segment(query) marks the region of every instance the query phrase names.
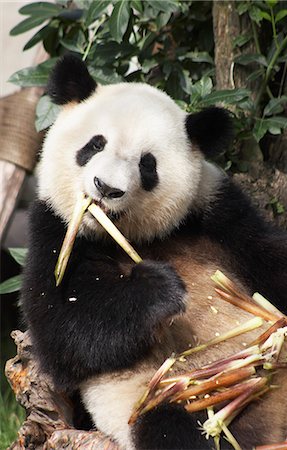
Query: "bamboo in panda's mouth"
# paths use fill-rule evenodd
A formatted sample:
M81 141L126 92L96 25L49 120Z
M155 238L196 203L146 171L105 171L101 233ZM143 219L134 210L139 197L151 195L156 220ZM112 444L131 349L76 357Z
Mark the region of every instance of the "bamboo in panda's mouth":
M60 252L55 269L56 286L59 286L63 278L73 246L80 225L87 209L100 224L123 249L135 263L140 263L142 259L127 240L113 223L107 216L101 207L94 203L90 197L86 197L82 192L78 197L74 208L71 220L68 226L67 230Z

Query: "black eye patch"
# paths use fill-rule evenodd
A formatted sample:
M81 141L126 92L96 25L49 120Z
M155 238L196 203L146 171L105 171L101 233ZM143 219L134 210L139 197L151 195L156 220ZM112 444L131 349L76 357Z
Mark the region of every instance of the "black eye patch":
M144 190L149 191L153 190L157 185L159 181L159 180L157 172L157 167L156 158L150 153L144 154L141 158L139 165L142 186Z
M76 161L79 166L83 166L86 165L93 156L103 150L107 142L103 135L96 135L82 148L77 152L76 157Z

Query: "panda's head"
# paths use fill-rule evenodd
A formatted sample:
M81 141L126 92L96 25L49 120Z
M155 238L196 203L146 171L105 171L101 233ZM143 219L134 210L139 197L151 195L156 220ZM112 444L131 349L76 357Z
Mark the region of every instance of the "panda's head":
M115 220L117 225L128 238L134 240L151 240L154 236L162 237L181 222L191 207L197 208L204 199L218 178L218 172L209 167L207 171L204 156L209 157L225 148L231 137L231 122L228 112L218 108L211 108L189 116L178 107L174 101L164 93L148 85L140 83L123 83L98 87L88 72L84 63L72 56L66 56L60 59L52 73L48 86L48 93L54 102L63 106L58 118L47 134L44 145L39 166L39 197L47 202L64 221L69 222L79 191L89 195ZM103 232L97 221L86 212L82 232L100 236Z

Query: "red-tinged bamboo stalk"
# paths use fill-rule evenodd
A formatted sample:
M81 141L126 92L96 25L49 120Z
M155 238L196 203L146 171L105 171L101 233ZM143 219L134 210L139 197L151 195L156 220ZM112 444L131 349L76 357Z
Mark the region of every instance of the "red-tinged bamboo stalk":
M257 355L261 353L258 345L254 345L244 349L225 358L220 359L202 367L201 369L213 368L214 367L223 365L236 360L244 359L248 357L256 354Z
M188 412L194 412L199 411L218 404L222 403L226 401L235 399L234 401L244 398L244 399L263 387L266 383L268 379L262 378L255 378L245 382L241 383L230 388L224 391L199 400L196 400L186 405L185 408ZM241 402L242 401L238 402L238 407L240 407ZM214 417L218 414L217 412Z
M273 444L269 444L260 446L256 446L255 449L256 450L287 450L287 439L286 441L279 443Z
M159 383L163 377L170 369L176 361L175 357L171 356L170 358L166 359L160 367L153 376L149 383L147 388L144 393L135 405L131 416L129 420L129 424L134 423L140 411L151 397L151 396ZM174 384L183 379L186 379L186 377L181 377L172 382L166 384Z
M196 352L203 350L211 346L222 342L229 339L240 335L253 330L261 326L263 322L261 318L256 317L232 329L225 333L210 340L205 343L193 348L186 350L177 357L180 358L185 357Z
M147 388L141 397L136 403L134 407L128 423L131 424L135 422L140 412L146 404L151 397L160 381L165 374L169 371L176 361L176 357L172 356L170 358L166 359L160 367L153 376L149 383ZM176 383L181 380L175 380L173 383L174 385ZM182 377L185 379L187 377Z
M268 370L275 370L283 368L286 369L287 367L287 362L267 362L263 364L263 369Z
M159 383L158 388L162 387L166 385L174 383L178 381L183 378L189 377L190 381L197 380L205 379L209 378L214 375L218 375L233 370L241 368L241 367L250 366L254 367L260 364L264 361L261 353L255 353L253 350L247 357L247 349L245 349L246 357L244 358L234 360L232 359L225 361L224 359L220 360L220 364L213 363L212 365L204 367L199 369L195 369L180 376L162 379ZM252 349L256 349L255 345ZM260 348L257 346L258 350ZM241 353L239 351L238 355Z
M159 369L156 372L150 381L148 385L149 390L151 390L155 388L161 380L165 374L169 371L176 361L176 358L173 356L169 357L171 358L166 359Z
M280 353L284 344L285 336L287 336L287 327L282 327L284 328L280 328L269 336L267 340L261 345L261 349L263 352L266 351L265 358L266 362L277 362L280 356Z
M221 272L222 271L217 270L214 275L211 276L211 279L219 286L225 291L230 294L243 300L250 302L252 302L250 297L238 289L234 282L233 282L225 275Z
M287 319L284 317L282 317L273 324L263 333L252 342L251 345L256 345L260 344L260 345L266 341L272 333L276 331L280 328L287 326Z
M279 310L268 300L259 293L257 292L255 292L252 297L253 300L260 306L266 310L280 317L285 315Z
M236 297L218 288L215 288L215 290L220 296L223 300L225 300L233 305L250 313L265 320L270 322L274 322L278 321L279 317L279 316L274 314L251 302L241 298Z
M241 381L250 377L256 373L254 367L245 367L243 368L237 369L229 372L225 374L221 373L214 377L197 385L189 387L189 388L173 396L171 400L173 402L186 400L194 396L197 396L201 394L206 394L213 391L217 390L223 387L228 387L233 385Z
M232 401L219 411L210 418L203 424L203 428L207 435L208 436L215 436L220 434L222 430L222 424L226 423L231 415L233 418L236 416L236 412L240 410L244 407L259 395L267 390L267 381L268 381L266 377L258 378L254 378L246 382L241 383L238 388L238 389L244 385L246 387L240 392L234 396ZM235 392L235 388L229 389Z
M168 386L163 390L155 397L150 400L144 407L140 412L140 415L145 413L149 411L165 401L170 399L174 396L183 391L187 386L189 382L189 378L184 379L186 380L181 380L174 384L175 385Z

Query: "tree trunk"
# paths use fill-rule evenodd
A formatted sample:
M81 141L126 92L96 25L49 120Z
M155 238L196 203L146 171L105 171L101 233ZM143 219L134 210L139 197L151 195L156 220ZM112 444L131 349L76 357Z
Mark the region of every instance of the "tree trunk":
M22 450L27 448L35 450L47 450L58 449L75 450L79 449L84 450L121 450L116 445L100 432L96 431L88 431L76 430L73 425L73 405L70 399L63 393L56 391L51 379L39 369L39 367L33 356L31 340L28 332L13 331L12 335L18 348L17 355L6 363L5 374L16 396L17 401L27 410L27 416L19 431L17 440L11 445L10 450Z

